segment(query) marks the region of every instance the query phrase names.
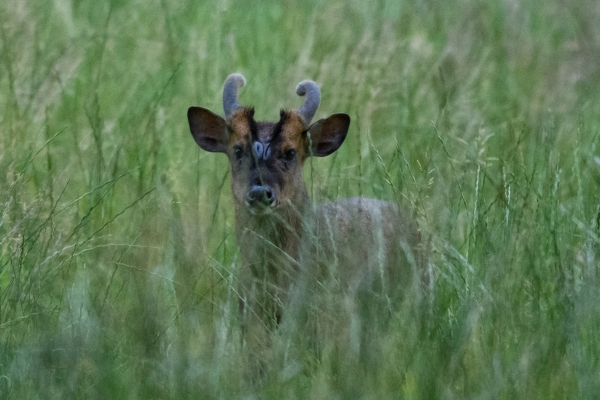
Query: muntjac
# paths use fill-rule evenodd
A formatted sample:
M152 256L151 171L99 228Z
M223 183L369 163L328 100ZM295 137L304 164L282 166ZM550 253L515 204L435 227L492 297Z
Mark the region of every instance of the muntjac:
M310 124L320 103L320 90L314 81L306 80L297 85L296 93L307 98L298 110L281 110L278 122L255 121L253 108L238 104L237 92L246 82L242 75L235 73L226 78L223 91L224 118L203 107L190 107L188 111L189 126L195 142L205 151L223 153L228 157L231 170L231 185L235 209L236 236L243 264L238 275L241 311L246 325L250 325L253 319L268 330L274 330L286 316L287 308L294 298L302 298L297 293L310 287L309 282L338 288L348 296L382 299L385 308L402 298L402 292L415 283L423 281L423 259L418 228L413 218L404 210L393 202L358 197L341 199L314 206L310 200L302 174L303 166L310 156L325 157L336 151L345 141L351 118L346 114L338 113Z

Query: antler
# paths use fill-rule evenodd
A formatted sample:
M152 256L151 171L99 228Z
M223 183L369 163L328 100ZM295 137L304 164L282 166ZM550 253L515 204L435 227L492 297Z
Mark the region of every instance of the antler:
M246 80L242 74L238 73L231 73L225 81L223 91L223 106L226 118L230 119L233 113L236 109L240 107L237 97L238 89L245 85Z
M299 96L306 96L305 102L298 112L308 127L311 121L315 114L320 102L320 89L314 81L308 80L304 80L297 85L296 92Z

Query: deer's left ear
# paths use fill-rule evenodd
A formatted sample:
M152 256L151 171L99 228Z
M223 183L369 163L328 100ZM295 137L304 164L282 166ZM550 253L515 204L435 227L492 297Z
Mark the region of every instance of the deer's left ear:
M334 114L327 118L319 120L310 126L308 130L310 134L312 147L307 150L309 154L320 157L326 156L336 151L341 146L345 139L350 125L350 118L347 114L341 113Z
M224 119L209 110L202 107L190 107L187 114L190 130L197 144L203 149L210 152L218 152L227 153L228 140L227 125Z

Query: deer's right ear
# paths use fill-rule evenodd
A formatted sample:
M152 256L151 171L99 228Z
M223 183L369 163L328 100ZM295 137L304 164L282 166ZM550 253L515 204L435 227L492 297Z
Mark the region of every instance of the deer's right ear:
M191 133L199 146L203 149L210 152L220 152L227 153L228 137L227 125L224 119L211 111L202 107L189 107L187 115Z

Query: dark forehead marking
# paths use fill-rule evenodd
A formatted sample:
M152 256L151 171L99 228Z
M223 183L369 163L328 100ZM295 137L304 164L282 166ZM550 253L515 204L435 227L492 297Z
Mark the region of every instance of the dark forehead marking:
M257 122L256 125L258 131L258 135L253 135L252 140L255 141L257 140L263 143L268 143L272 148L278 146L283 141L283 137L282 133L285 125L289 119L289 115L284 111L282 111L280 120L276 123L263 121Z
M280 118L277 123L262 121L256 122L254 119L254 108L246 107L243 115L248 125L250 133L250 137L252 142L258 141L263 142L267 142L275 146L279 144L283 141L283 137L282 133L285 125L290 119L290 115L289 111L283 110L280 111Z
M280 110L280 119L276 124L273 130L272 138L272 142L276 142L277 143L281 142L281 133L285 124L287 123L290 117L288 112L284 110Z
M254 119L254 108L252 107L247 107L244 111L244 116L247 121L250 130L251 136L253 141L257 139L258 137L258 129L256 121Z

